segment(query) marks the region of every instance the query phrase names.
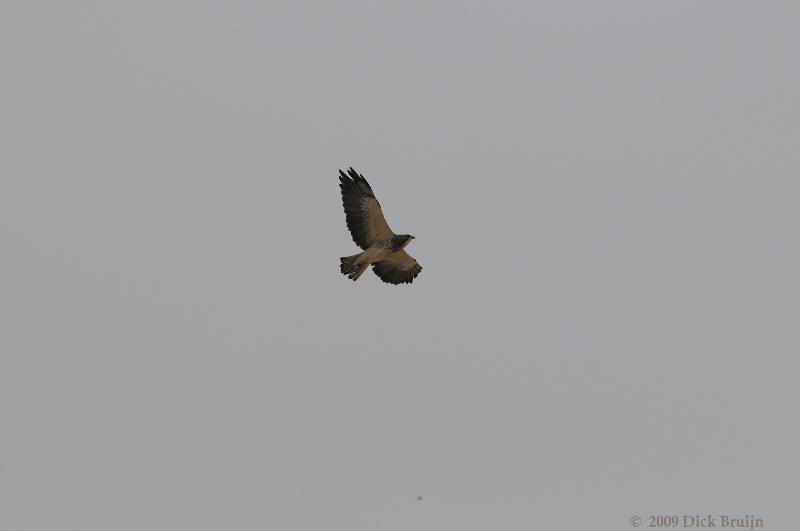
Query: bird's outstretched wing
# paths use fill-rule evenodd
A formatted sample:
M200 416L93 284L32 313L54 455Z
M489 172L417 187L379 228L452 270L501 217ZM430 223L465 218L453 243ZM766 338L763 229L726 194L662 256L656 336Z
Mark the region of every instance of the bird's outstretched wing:
M347 225L355 243L360 247L365 250L374 244L392 238L394 234L386 222L380 205L366 179L351 167L347 175L340 170L340 184Z
M406 253L404 249L391 254L386 258L373 264L373 270L378 277L385 282L394 284L411 283L418 275L422 269L415 259Z

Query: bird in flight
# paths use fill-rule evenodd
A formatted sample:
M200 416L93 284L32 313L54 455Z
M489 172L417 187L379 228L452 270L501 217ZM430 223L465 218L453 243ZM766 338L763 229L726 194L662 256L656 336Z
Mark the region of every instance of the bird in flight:
M394 234L384 217L381 207L366 179L351 167L347 174L339 170L340 185L347 226L355 243L364 251L358 254L341 258L341 272L355 282L371 264L376 275L385 282L393 284L412 283L423 268L404 249L415 237L407 234Z

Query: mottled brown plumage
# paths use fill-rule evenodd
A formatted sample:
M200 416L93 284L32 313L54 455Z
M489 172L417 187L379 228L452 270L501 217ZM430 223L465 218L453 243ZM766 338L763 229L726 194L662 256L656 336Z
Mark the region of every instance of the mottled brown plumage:
M347 226L356 244L365 251L356 255L341 258L341 272L356 281L364 271L372 264L374 273L385 282L393 284L412 283L423 268L415 260L402 249L415 237L408 235L395 235L386 221L379 203L366 179L351 167L346 175L340 170L340 185Z

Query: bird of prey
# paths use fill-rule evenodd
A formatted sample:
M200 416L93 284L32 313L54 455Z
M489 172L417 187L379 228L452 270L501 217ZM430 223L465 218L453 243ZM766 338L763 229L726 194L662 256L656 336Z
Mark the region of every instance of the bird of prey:
M339 170L340 185L347 226L354 241L364 251L353 256L341 257L341 272L355 282L371 264L376 275L385 282L393 284L412 283L423 268L404 249L415 237L407 234L394 234L384 217L380 204L366 179L351 167L347 174Z

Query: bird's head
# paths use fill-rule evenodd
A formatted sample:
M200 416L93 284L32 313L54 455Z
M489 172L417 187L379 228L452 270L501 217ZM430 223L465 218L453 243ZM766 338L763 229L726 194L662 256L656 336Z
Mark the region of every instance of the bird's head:
M407 246L415 237L411 235L404 234L402 235L395 235L392 240L393 247L397 249L401 249Z

